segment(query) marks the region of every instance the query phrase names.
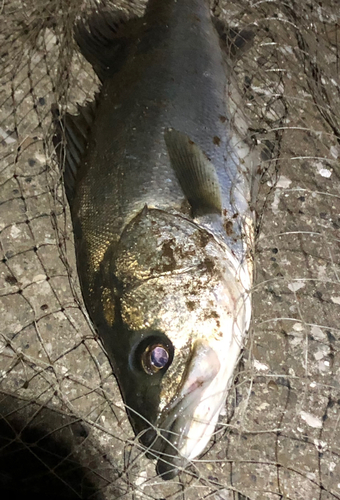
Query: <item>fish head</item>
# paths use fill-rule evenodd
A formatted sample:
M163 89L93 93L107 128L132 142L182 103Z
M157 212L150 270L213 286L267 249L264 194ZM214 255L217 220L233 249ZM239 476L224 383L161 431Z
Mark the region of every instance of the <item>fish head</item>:
M132 222L128 231L122 236L116 258L116 280L124 282L116 309L120 311L115 322L116 333L108 353L113 363L131 424L148 454L158 459L157 470L163 479L170 479L204 450L213 433L239 357L244 335L250 321L249 276L245 272L242 280L241 269L223 245L190 221L158 210L151 210Z

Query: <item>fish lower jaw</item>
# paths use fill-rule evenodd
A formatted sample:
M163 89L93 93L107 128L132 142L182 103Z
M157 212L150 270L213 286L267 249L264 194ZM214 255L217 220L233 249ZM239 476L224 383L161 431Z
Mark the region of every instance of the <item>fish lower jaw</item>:
M193 439L187 438L187 442L185 447L180 450L180 455L184 458L189 462L193 461L195 459L203 452L210 440L215 430L220 412L221 408L217 410L214 416L210 421L205 423L204 429L202 429L202 423L197 433L202 437ZM189 441L193 440L194 442L189 445Z

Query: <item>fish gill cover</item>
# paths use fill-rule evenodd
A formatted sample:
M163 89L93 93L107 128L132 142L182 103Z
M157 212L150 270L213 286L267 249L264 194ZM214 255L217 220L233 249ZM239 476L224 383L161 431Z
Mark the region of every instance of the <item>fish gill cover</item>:
M120 8L129 15L142 15L145 2L36 1L5 1L1 3L1 92L0 96L1 182L0 243L1 247L0 416L0 486L3 498L18 498L33 492L37 498L83 498L262 499L340 499L340 433L339 428L340 314L340 178L339 15L336 1L213 1L212 12L233 30L248 28L255 34L251 44L234 61L234 71L250 127L248 133L260 152L262 175L255 207L257 215L252 327L223 413L207 450L176 478L166 483L155 475L154 465L133 435L108 359L85 311L77 278L71 222L52 142L52 105L76 114L78 105L93 99L99 83L90 65L82 58L72 36L75 19L86 16L95 7Z

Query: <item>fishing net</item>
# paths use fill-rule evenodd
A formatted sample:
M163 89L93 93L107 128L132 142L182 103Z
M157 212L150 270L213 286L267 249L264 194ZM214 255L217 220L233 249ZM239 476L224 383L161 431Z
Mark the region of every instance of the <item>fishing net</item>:
M52 105L75 113L77 104L92 99L99 83L74 43L72 30L75 19L97 5L85 0L34 0L27 2L4 0L0 4L1 75L0 112L0 191L1 195L0 228L0 297L1 319L0 344L0 489L3 500L31 494L38 498L88 498L213 499L324 500L340 498L340 328L340 173L339 8L336 0L274 1L223 0L212 3L213 12L233 29L246 28L255 33L251 44L234 63L234 71L249 122L249 136L261 158L262 176L256 203L257 216L252 326L227 404L215 433L205 453L175 479L166 483L155 475L155 463L149 461L133 436L109 362L84 310L77 277L69 212L52 143ZM143 14L144 2L105 2L105 8L118 7L129 13Z

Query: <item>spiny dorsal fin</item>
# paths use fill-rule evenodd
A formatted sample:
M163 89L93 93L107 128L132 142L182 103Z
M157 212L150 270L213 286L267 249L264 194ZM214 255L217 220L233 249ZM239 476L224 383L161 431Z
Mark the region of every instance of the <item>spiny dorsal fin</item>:
M165 131L164 136L171 164L175 172L184 194L191 206L194 217L211 213L221 213L222 207L221 194L218 177L214 166L204 153L186 134L173 129L169 129Z
M77 105L79 115L73 115L66 113L62 118L57 105L52 105L52 113L55 132L53 138L53 142L58 158L59 166L63 173L64 184L67 198L72 207L76 185L78 173L87 144L89 132L91 128L94 118L96 106L96 99L92 102L88 103L84 106Z
M76 24L74 30L74 38L78 45L83 55L90 63L101 81L117 72L122 66L125 60L132 41L136 38L136 34L141 24L140 18L130 16L121 11L113 11L102 10L98 11L93 11L88 18L80 19Z

